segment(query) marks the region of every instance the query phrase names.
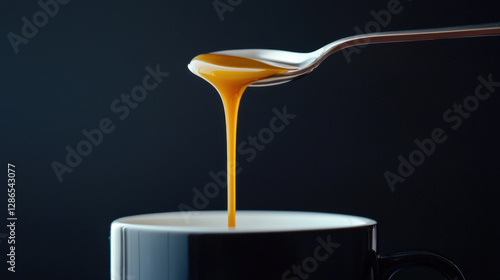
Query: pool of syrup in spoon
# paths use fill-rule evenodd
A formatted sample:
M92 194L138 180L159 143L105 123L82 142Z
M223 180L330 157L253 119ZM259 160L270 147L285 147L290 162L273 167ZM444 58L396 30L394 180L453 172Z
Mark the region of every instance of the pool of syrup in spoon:
M203 54L195 57L190 63L190 67L192 71L204 79L217 89L222 100L225 113L227 145L227 182L228 204L228 227L235 227L236 203L236 144L237 118L240 100L246 88L254 82L279 74L287 72L294 69L273 66L260 61L241 57L232 56L217 54Z

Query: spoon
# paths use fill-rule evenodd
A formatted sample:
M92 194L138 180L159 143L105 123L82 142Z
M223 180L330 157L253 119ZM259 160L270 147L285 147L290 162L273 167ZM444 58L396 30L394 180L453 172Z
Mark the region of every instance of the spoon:
M337 40L315 51L307 53L292 52L280 50L258 49L245 49L229 50L213 52L212 54L218 54L243 57L260 61L270 65L287 68L293 68L293 70L281 74L277 74L268 78L254 82L249 86L259 87L275 85L285 83L301 77L312 72L324 60L330 55L336 52L349 47L379 43L384 43L414 41L440 39L500 35L500 23L485 24L457 27L427 29L404 31L372 33L356 35ZM196 75L191 66L187 67Z

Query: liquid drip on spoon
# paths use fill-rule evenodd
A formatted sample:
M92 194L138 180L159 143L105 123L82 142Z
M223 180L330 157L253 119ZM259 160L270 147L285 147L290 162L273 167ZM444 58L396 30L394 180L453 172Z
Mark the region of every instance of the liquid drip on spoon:
M237 120L239 105L242 95L246 88L254 82L260 80L279 74L285 73L295 69L277 67L256 60L240 57L216 54L203 54L197 56L191 61L189 66L191 70L214 86L219 93L223 103L225 113L226 125L227 149L227 179L228 201L228 227L235 227L236 199L235 193L236 189L235 183L236 175L236 142Z

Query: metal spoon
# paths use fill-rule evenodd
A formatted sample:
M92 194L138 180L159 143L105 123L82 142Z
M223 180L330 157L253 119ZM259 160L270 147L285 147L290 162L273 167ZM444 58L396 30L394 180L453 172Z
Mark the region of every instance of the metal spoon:
M249 49L229 50L213 52L215 54L219 54L244 57L261 61L268 64L288 68L296 68L296 69L261 80L249 85L254 87L269 86L285 83L303 76L312 72L325 59L330 55L345 48L360 45L383 43L413 41L454 38L500 35L500 23L485 24L457 27L441 28L403 31L362 34L337 40L315 51L308 53L302 53L279 50L259 49ZM195 74L196 74L190 66L187 66Z

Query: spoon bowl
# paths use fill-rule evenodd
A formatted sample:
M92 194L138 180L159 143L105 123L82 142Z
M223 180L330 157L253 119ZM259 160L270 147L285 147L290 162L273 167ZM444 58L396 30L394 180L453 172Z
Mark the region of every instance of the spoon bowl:
M230 50L214 52L214 54L218 54L243 57L260 61L273 66L288 68L292 68L293 70L258 81L251 84L252 87L277 85L291 81L300 78L313 71L319 65L322 60L318 61L321 57L321 49L308 53L293 52L280 50L260 49L241 49L239 50Z

